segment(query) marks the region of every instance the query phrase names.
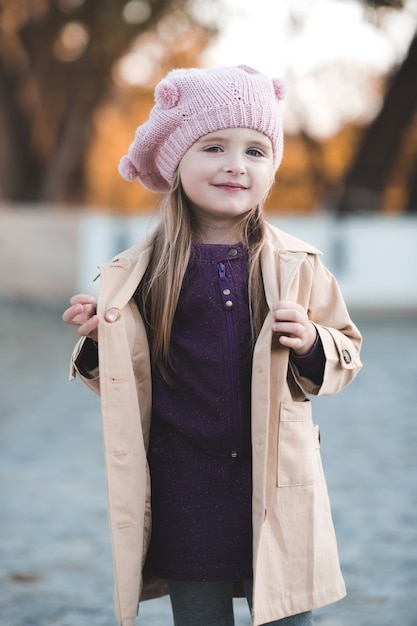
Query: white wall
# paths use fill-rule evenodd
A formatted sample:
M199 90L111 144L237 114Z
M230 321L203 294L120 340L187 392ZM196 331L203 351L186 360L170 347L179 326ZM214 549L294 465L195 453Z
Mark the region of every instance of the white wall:
M83 291L97 293L98 282L91 282L98 272L97 265L109 260L117 253L131 245L151 229L150 217L121 218L91 212L46 208L42 209L1 207L0 212L0 296L19 297L39 300L66 301L72 293ZM323 261L337 277L348 305L360 309L417 309L417 217L357 217L338 222L327 216L308 218L269 218L275 225L317 246L323 253Z
M65 211L26 207L12 207L2 206L0 212L0 296L33 300L51 301L64 299L75 287L75 276L77 260L78 230L78 214Z
M347 303L351 306L368 309L382 308L389 309L417 308L417 217L397 217L379 216L377 217L358 217L346 219L341 222L328 217L302 219L274 220L274 224L316 245L323 253L323 261L337 277Z

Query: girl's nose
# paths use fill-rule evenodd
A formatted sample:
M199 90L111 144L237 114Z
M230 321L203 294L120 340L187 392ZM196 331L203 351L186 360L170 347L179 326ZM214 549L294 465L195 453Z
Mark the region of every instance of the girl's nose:
M223 170L228 173L233 174L242 174L246 173L246 168L244 164L239 160L234 160L236 161L230 161L226 164L224 165Z

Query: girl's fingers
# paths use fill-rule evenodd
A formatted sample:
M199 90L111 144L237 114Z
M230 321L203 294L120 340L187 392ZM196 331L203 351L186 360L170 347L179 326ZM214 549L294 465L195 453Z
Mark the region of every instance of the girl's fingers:
M94 315L83 324L79 326L78 331L79 335L89 337L96 341L97 341L97 329L99 322L98 316Z
M91 317L95 315L96 311L96 307L94 302L92 303L83 303L85 304L77 303L73 304L72 306L65 310L62 316L63 321L70 324L81 325L88 321Z
M79 335L92 338L93 340L97 341L97 329L99 322L98 316L96 314L96 304L94 296L87 294L77 294L71 297L70 302L71 306L65 310L62 316L63 321L69 324L77 325Z
M82 304L94 304L95 306L95 299L93 295L89 294L76 294L71 297L70 302L71 305Z
M76 323L78 322L74 321L77 316L82 312L82 306L80 305L74 305L65 310L62 316L63 321L67 323L72 324Z

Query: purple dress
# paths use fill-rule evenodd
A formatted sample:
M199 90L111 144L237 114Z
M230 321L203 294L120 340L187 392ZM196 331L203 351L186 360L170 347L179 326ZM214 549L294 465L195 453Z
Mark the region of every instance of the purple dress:
M247 255L241 243L233 246L194 244L174 319L171 338L173 386L168 385L157 373L153 373L152 423L148 456L151 471L153 524L150 554L153 568L158 575L170 579L194 581L232 580L252 577L252 571L250 392L252 347L247 287Z

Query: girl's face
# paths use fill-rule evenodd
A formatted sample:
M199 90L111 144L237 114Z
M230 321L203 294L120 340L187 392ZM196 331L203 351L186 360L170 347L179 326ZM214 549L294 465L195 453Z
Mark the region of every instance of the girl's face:
M191 146L182 159L179 166L179 174L183 189L191 203L197 223L215 224L223 222L231 222L249 210L262 202L273 180L274 173L272 145L268 137L257 131L244 128L230 128L211 133L204 136Z

